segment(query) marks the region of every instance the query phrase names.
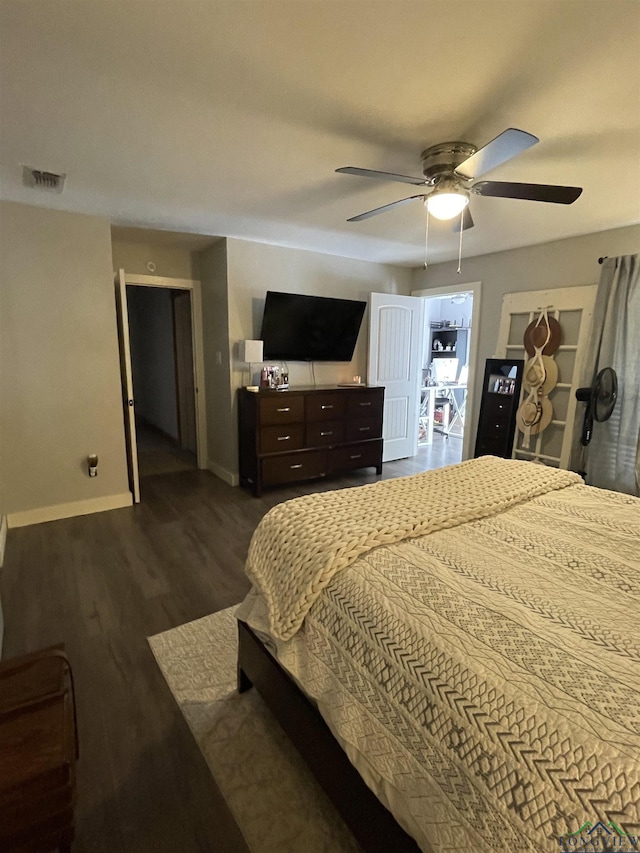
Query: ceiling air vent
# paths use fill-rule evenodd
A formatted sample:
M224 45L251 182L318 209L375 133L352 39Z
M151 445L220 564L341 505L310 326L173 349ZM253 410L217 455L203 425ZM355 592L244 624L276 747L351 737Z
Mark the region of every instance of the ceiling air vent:
M23 181L26 186L50 192L60 193L63 191L66 175L38 169L26 166L23 166Z

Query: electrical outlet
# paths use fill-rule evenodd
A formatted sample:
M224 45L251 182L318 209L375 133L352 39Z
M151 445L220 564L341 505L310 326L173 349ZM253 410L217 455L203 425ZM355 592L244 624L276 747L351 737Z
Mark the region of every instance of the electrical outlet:
M215 356L215 364L218 365L222 365L222 352L220 351L216 351Z

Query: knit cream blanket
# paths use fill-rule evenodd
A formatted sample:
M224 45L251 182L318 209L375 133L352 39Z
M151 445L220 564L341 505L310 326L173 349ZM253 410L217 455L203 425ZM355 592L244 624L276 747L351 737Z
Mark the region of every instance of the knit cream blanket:
M454 466L364 486L308 495L276 505L263 518L252 537L245 571L256 589L264 596L268 608L270 628L274 637L285 640L296 634L311 606L336 572L348 566L364 553L380 545L396 543L492 515L539 495L582 482L577 474L523 461L481 457Z

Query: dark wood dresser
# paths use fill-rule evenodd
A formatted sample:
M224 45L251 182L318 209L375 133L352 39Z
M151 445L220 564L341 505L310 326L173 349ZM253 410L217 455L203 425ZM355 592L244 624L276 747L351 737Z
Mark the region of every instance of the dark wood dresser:
M334 475L353 469L373 466L379 475L382 470L382 432L384 387L346 386L297 387L282 391L262 389L256 392L239 389L239 453L240 485L259 497L263 488Z
M78 754L75 701L71 668L61 644L28 655L0 662L0 849L5 853L31 853L51 850L70 851L74 833L74 808L76 796L76 774L75 765Z

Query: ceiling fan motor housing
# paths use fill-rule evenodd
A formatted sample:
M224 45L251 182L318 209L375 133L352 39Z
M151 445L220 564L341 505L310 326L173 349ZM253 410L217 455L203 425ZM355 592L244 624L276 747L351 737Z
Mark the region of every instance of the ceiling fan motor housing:
M478 151L477 147L469 143L460 141L452 141L431 146L422 152L422 170L425 177L430 180L438 179L447 176L451 177L456 168L464 161Z

